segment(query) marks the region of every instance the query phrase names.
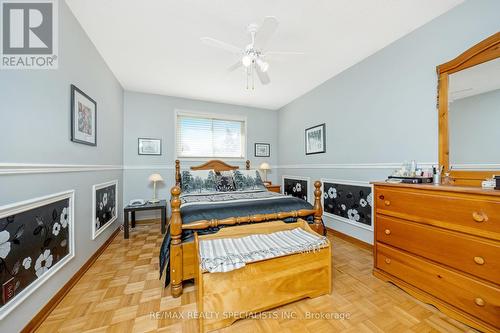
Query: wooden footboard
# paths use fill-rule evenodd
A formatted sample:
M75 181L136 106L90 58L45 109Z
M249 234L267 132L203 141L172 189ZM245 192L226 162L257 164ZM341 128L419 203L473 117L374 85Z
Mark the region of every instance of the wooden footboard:
M171 293L173 297L179 297L182 293L182 282L187 279L192 278L194 253L183 253L183 249L193 251L194 246L183 246L182 241L182 230L198 230L210 227L227 226L232 226L244 223L257 223L269 221L280 220L292 217L304 217L314 215L314 222L310 228L322 236L325 230L322 221L323 210L321 203L322 194L320 181L314 182L314 197L315 197L313 209L309 210L307 209L269 214L259 214L251 216L233 217L222 219L202 220L183 225L180 210L181 202L179 198L181 192L180 183L180 164L177 159L175 167L176 171L176 185L171 190L171 204L170 233L171 237L170 254L170 265ZM218 170L229 170L239 168L228 165L221 161L212 160L198 167L192 167L192 169L208 168ZM250 168L249 161L246 161L246 169ZM190 270L184 273L183 269ZM187 258L185 263L184 254Z

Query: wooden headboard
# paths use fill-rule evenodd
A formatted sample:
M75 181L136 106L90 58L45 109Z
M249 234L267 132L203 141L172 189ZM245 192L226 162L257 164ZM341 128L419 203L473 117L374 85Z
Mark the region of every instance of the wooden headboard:
M191 170L208 170L212 169L216 171L227 171L232 170L239 169L239 166L233 166L226 163L220 160L210 160L200 165L190 167ZM176 185L180 184L181 177L180 166L180 161L176 159L175 164L175 173ZM246 159L246 170L250 170L250 161Z

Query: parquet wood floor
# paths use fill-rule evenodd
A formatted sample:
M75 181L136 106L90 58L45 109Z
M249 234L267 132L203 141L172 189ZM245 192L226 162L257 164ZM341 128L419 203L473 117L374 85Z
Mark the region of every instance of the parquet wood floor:
M169 289L162 288L162 281L158 280L158 256L162 238L159 224L149 225L138 225L128 240L123 239L123 233L118 234L111 244L36 331L41 333L68 332L197 332L197 320L187 316L197 311L193 284L188 284L180 298L172 298ZM329 236L333 245L333 293L313 299L302 300L265 313L261 318L251 318L238 321L230 327L217 331L221 333L236 332L240 333L271 332L427 332L475 332L474 330L446 316L431 306L421 303L393 285L383 282L372 276L372 253L334 236ZM343 314L343 319L335 318L335 313L339 316ZM155 312L160 312L156 318Z

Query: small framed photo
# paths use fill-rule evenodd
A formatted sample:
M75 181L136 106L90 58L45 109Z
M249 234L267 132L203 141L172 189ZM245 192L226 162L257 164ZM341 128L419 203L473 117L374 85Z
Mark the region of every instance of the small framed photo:
M264 143L255 143L255 154L254 152L255 157L270 157L270 144Z
M71 141L92 146L97 146L97 105L95 101L74 85L71 85Z
M161 139L145 138L138 138L138 154L141 155L160 155L162 154L161 149Z
M322 125L317 125L309 128L305 130L305 151L306 155L316 154L321 153L326 153L326 128L325 124L320 124Z

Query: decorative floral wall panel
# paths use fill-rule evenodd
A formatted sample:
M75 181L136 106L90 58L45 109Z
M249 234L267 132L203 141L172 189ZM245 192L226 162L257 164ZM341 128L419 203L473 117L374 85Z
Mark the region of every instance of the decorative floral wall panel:
M5 316L74 256L74 234L73 213L74 191L68 191L0 207L0 285L0 320Z
M300 198L306 201L309 201L309 190L308 192L310 180L308 177L282 176L282 182L283 194L292 196Z
M94 239L117 219L117 215L118 203L117 199L118 195L118 180L114 180L109 182L98 184L93 186L93 200L92 239Z
M345 222L359 226L373 231L372 215L373 213L372 204L373 206L372 189L370 184L358 182L353 182L333 180L323 179L323 201L324 213Z

